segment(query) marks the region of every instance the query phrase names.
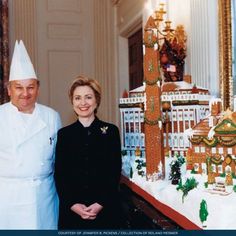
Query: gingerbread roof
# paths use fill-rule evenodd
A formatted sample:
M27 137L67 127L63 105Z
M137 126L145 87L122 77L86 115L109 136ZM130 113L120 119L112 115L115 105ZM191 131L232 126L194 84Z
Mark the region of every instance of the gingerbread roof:
M236 112L233 112L228 109L224 112L224 113L216 126L214 130L217 136L224 135L236 135Z
M236 125L232 120L228 119L225 119L217 125L214 130L216 134L216 136L227 135L236 135Z
M129 93L139 93L144 92L144 85L141 86L129 91Z
M191 83L189 83L185 81L179 81L177 82L169 82L163 83L162 88L162 92L172 92L185 91L193 93L198 93L202 92L208 94L209 94L209 91L207 89L200 87L197 86Z
M203 88L195 85L191 83L189 83L185 81L180 81L176 82L166 82L162 84L162 92L174 92L185 91L193 93L198 93L202 92L206 94L210 94L209 93L208 89ZM130 94L140 93L144 92L145 88L144 86L141 86L129 91Z
M205 118L199 122L199 123L192 127L193 132L191 133L195 136L208 136L209 130L210 132L211 127L209 127L209 117Z
M212 128L209 124L210 119L212 119L214 120L216 124L214 127L214 136L229 136L236 135L236 112L232 112L228 110L216 116L209 116L200 121L199 123L192 127L192 135L195 136L207 137L209 133Z

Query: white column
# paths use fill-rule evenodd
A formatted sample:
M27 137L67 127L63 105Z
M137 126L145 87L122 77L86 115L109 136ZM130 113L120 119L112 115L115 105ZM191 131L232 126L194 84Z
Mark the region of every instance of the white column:
M218 42L218 28L217 5L218 1L212 0L190 0L191 18L191 49L191 73L193 82L201 86L205 87L209 89L212 95L219 96L219 60L218 49L219 51Z
M94 0L94 33L95 41L94 39L95 57L95 78L100 82L102 89L102 99L101 106L99 110L99 117L106 120L113 122L118 123L119 118L118 99L118 89L117 62L117 56L116 42L115 13L115 9L113 6L111 1L103 0Z

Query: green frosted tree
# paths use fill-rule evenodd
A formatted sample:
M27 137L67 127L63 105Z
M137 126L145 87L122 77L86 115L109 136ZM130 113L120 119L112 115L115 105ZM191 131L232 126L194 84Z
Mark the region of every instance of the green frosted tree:
M130 168L130 177L132 180L133 176L133 170L131 166Z
M190 177L192 178L187 178L186 182L183 185L182 182L181 178L176 189L177 191L181 190L183 194L182 197L182 201L184 204L184 199L188 194L188 192L197 187L198 183L194 177Z
M208 215L207 204L205 200L203 199L200 204L199 216L202 223L203 224L207 219Z
M175 160L173 160L170 164L171 169L170 172L169 179L170 179L172 184L175 185L177 185L179 182L181 178L181 167L185 161L183 157L179 155L177 155Z

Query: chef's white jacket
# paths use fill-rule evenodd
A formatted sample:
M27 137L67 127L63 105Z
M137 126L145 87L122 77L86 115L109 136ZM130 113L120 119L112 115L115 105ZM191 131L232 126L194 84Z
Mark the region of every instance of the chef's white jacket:
M53 175L54 165L54 154L57 132L61 125L59 114L51 108L38 104L35 105L34 112L25 120L21 112L10 102L0 106L0 229L56 229L58 217L58 200L54 183Z

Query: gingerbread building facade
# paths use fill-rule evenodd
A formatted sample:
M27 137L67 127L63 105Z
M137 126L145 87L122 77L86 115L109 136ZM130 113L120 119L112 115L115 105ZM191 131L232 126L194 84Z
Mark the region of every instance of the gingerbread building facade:
M194 126L189 134L189 138L192 145L189 149L187 155L187 169L191 170L196 173L204 173L208 175L208 182L212 183L215 182L215 177L220 176L224 176L228 173L235 175L236 171L236 112L232 112L228 110L222 113L220 108L221 106L220 101L216 101L212 103L211 114Z

